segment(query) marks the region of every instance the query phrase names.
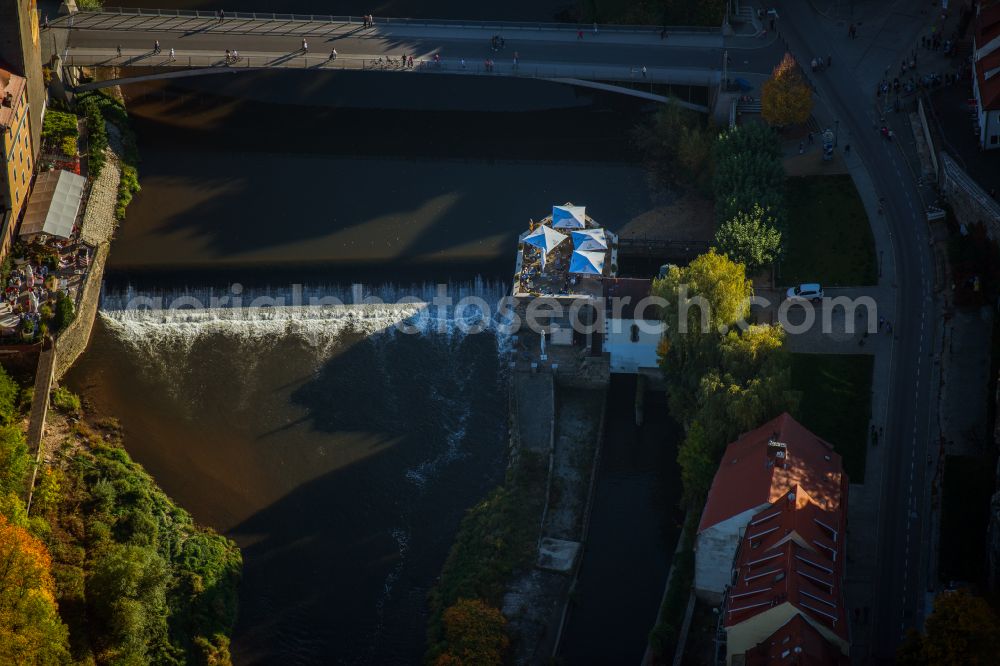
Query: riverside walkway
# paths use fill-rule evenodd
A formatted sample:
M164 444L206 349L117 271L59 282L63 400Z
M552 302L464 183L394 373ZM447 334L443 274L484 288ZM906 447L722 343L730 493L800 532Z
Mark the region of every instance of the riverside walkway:
M714 87L719 84L724 37L718 28L668 28L665 38L658 27L638 26L584 26L554 23L476 22L376 18L374 25L366 26L361 17L310 16L238 12L220 20L213 12L127 9L76 12L50 21L50 31L65 31L65 48L60 51L64 66L149 67L166 70L142 78L171 78L169 71L188 70L185 75L266 68L383 70L543 78L582 85L626 83L655 100L654 84ZM504 47L494 51L491 41L494 36L503 37ZM226 50L239 52L238 60L226 62ZM413 68L400 65L404 54L414 59ZM160 42L161 52L153 52L154 41ZM330 57L334 47L339 52L335 60Z

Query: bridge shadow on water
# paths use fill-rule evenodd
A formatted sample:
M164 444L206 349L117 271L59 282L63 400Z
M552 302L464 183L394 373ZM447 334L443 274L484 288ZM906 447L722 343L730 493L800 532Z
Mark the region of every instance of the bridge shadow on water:
M143 157L143 191L137 196L112 255L112 269L171 264L181 265L344 262L351 264L381 264L399 271L433 262L494 260L512 255L516 235L527 226L528 216L542 217L553 204L571 201L587 204L595 217L614 229L650 206L644 173L627 141L622 140L638 120L641 104L571 92L582 107L519 112L377 109L292 105L235 96L245 90L252 96L255 83L278 97L302 83L300 93L306 100L339 99L338 82L362 86L394 86L393 73L359 74L351 79L324 73L279 76L243 75L215 83L229 93L224 96L157 86L134 91L130 103ZM432 93L487 95L480 103L489 110L493 94L518 94L517 87L484 89L463 79L461 85L428 90ZM422 88L403 81L400 94L414 94Z

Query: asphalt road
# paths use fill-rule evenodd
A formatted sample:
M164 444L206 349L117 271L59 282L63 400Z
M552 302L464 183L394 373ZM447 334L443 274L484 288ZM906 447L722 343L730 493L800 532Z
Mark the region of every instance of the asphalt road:
M833 67L814 79L821 95L829 102L832 111L853 134L852 148L862 156L879 195L885 198L885 218L892 240L897 292L895 334L884 441L886 465L884 469L875 548L877 571L872 623L872 656L875 661L890 661L905 630L918 622L926 588L925 571L926 516L923 505L929 420L931 412L932 341L934 336L933 269L923 205L916 185L895 143L885 141L876 129L881 123L871 102L872 90L861 90L851 69ZM784 2L781 6L782 21L781 32L793 53L805 60L808 53L828 53L835 50L827 34L816 26L818 20L808 3Z

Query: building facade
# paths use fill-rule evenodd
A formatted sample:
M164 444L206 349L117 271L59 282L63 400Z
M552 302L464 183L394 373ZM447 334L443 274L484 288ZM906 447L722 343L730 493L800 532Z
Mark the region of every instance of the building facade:
M42 67L40 46L42 37L39 26L39 14L35 0L0 0L0 65L26 79L30 138L33 159L37 159L41 143L42 121L46 104L46 95Z
M0 68L0 164L0 219L2 223L0 230L0 258L5 256L10 247L16 226L26 205L31 185L35 162L35 156L30 137L29 103L27 97L27 84L25 79L7 70Z
M981 148L985 150L1000 150L1000 1L986 7L980 6L974 25L973 77L973 93L976 105L977 131Z

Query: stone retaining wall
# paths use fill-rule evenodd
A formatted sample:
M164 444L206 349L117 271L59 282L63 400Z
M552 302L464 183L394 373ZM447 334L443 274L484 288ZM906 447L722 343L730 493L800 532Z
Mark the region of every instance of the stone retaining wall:
M57 381L64 375L87 347L99 304L104 267L110 250L110 243L105 242L98 247L88 273L81 288L77 303L77 313L73 321L59 336L56 343L58 352L54 374Z
M946 152L940 155L942 189L958 221L966 225L981 223L985 225L988 236L996 242L1000 242L1000 204L994 200L974 181L961 168Z

